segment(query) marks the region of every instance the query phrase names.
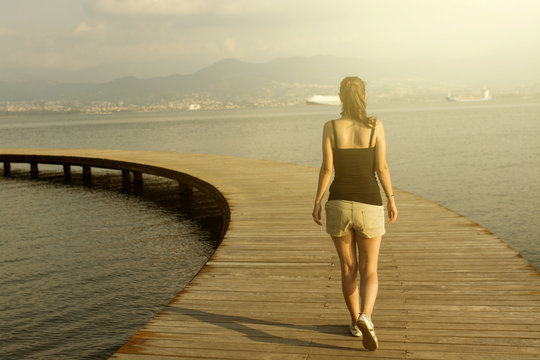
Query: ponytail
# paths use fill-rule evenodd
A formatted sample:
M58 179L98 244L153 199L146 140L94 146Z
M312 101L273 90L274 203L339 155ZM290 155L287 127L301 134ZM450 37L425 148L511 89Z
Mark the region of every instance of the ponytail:
M366 103L364 98L365 94L365 84L359 77L345 77L340 84L340 94L342 102L342 108L341 115L361 122L366 126L371 128L375 127L377 119L375 116L367 116Z

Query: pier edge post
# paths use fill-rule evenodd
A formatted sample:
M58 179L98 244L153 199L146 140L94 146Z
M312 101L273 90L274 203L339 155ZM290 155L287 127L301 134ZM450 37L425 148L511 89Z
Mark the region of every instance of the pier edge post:
M64 177L64 181L69 182L71 179L71 165L69 164L63 164Z
M122 175L122 179L124 184L128 184L132 181L131 180L130 172L131 171L122 169L121 171Z
M9 177L11 174L11 163L7 161L4 161L3 164L4 168L4 172L3 173L5 177Z
M89 165L84 165L82 166L83 174L83 182L85 186L90 186L92 181L91 170L91 166Z
M193 193L193 188L190 186L182 182L178 182L180 196L184 198L187 197L192 197Z
M133 184L142 184L143 182L143 176L142 172L138 171L133 171Z
M30 168L31 178L36 179L39 177L39 172L38 163L36 162L31 162L30 164Z

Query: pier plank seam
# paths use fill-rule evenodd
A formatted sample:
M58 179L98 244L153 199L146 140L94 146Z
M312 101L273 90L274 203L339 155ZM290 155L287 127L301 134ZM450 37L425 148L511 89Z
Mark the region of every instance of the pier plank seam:
M113 359L255 359L337 359L355 357L394 359L540 359L540 274L535 268L501 240L477 224L439 205L410 193L396 189L400 216L397 222L389 226L381 247L379 280L380 289L373 319L382 345L376 353L364 352L360 341L347 334L348 315L341 294L339 261L329 238L321 228L313 223L310 216L313 195L317 179L317 168L267 161L211 155L134 151L51 149L0 149L0 162L8 163L15 156L30 156L30 160L84 159L86 165L130 163L133 171L150 172L159 169L186 174L193 181L205 181L222 195L230 211L230 219L221 245L195 278L158 314L113 355Z

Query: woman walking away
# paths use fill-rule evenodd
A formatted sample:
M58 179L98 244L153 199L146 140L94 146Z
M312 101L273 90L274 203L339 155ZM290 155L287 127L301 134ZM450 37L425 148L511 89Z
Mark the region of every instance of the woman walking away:
M383 123L373 116L367 116L365 83L359 77L347 77L341 82L339 95L342 103L341 118L326 122L323 129L323 157L312 216L315 222L321 226L321 201L331 178L333 167L335 171L335 177L330 187L328 200L325 205L326 221L326 231L331 236L340 259L343 295L351 317L350 333L354 336L362 336L364 348L373 351L379 347L371 317L378 290L378 278L377 271L379 250L382 236L385 232L383 203L375 172L387 197L387 207L390 224L395 221L398 213L393 193L389 169L386 160L386 142ZM360 287L356 278L360 272Z

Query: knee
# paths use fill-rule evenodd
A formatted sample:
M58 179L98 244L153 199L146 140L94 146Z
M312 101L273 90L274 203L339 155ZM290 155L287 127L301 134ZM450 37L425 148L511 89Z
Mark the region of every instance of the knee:
M377 270L376 268L364 267L360 269L360 275L362 279L366 279L371 278L369 279L377 278L378 275Z
M358 267L357 263L353 262L347 262L341 264L341 271L343 276L346 277L356 276L356 275L358 272Z

